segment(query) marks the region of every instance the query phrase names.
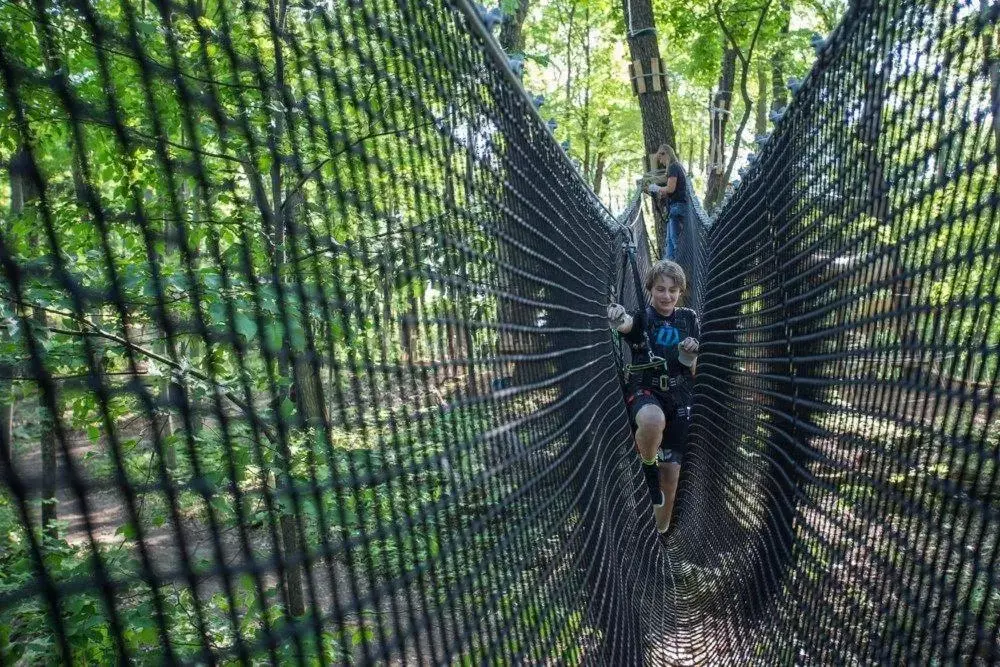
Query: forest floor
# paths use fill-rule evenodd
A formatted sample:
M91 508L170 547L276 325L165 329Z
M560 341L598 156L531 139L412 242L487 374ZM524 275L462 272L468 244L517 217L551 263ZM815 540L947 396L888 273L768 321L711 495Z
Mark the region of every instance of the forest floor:
M436 614L425 614L425 602L413 587L390 587L380 576L354 576L343 555L311 563L312 585L307 585L306 606L315 605L331 632L338 630L335 602L340 601L351 663L365 662L361 620L370 629L377 624L384 628L388 642L406 642L389 653L388 665L431 661L428 632L433 632L438 654L444 640L455 635ZM234 571L233 578L253 568L236 525L227 525L214 532L202 512L180 512L179 532L170 518L156 526L148 521L149 509L141 496L135 497L135 504L143 530L141 541L153 573L168 586L196 590L202 601L224 592L223 570ZM124 537L122 527L130 524L127 499L110 476L95 471L97 462L106 452L106 444L89 439L85 434L75 432L66 444L78 477L75 484L61 451L57 456L57 513L62 535L71 546L89 550L91 539L101 549L140 560L139 540ZM260 525L246 529L249 545L266 588L276 587L279 580L274 570L271 530ZM14 466L35 499L39 498L42 463L39 447L19 446L15 439ZM366 634L373 655L378 658L380 646L378 631ZM370 597L374 581L377 598L363 605L360 614L355 600ZM31 502L32 520L39 520L40 502ZM218 550L226 567L219 567ZM155 473L150 472L149 483L155 482Z

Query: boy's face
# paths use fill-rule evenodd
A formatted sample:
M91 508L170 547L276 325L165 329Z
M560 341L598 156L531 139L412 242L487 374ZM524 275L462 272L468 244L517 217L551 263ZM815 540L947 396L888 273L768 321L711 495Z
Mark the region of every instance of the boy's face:
M654 283L652 289L652 304L655 310L664 315L669 315L675 307L681 295L681 291L679 287L672 278L660 276Z

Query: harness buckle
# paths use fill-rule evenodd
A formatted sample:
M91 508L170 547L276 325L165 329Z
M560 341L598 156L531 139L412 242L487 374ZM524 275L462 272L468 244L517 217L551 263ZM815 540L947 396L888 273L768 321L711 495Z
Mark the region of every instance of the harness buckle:
M661 391L666 391L670 388L678 387L683 383L682 376L678 375L671 376L667 374L661 374L659 377L659 386Z

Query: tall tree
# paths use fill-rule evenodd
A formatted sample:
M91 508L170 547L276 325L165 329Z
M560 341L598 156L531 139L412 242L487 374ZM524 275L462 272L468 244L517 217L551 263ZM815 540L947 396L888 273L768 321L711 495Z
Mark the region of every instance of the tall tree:
M651 0L623 0L623 8L627 38L633 65L634 86L637 93L642 123L645 152L644 165L647 171L652 168L650 156L656 152L660 144L665 143L675 146L675 134L665 75L660 82L658 74L665 73L665 65L660 55ZM655 221L657 243L661 242L665 234L665 225L661 214L657 210Z
M742 141L742 135L753 109L753 102L749 95L747 88L747 82L752 65L754 52L772 0L765 0L745 53L741 48L732 30L728 29L718 4L714 7L716 16L720 27L725 36L728 47L733 49L740 65L740 91L743 103L743 114L735 132L732 151L721 178L714 181L715 188L711 187L706 195L706 205L709 209L713 208L721 198L725 185L729 180L739 154Z
M58 536L55 524L57 516L56 481L57 466L56 441L52 416L39 390L38 420L41 467L41 524L43 531L54 537ZM28 177L28 167L30 159L27 146L22 146L10 163L11 211L12 219L21 216L29 204L38 197L38 191L34 180ZM49 325L47 311L41 307L34 307L31 320L41 330L46 330ZM38 247L44 247L40 233L34 232L32 244Z
M673 146L675 142L675 134L668 94L666 86L655 86L651 72L651 63L655 62L656 71L665 72L664 63L660 55L651 0L623 0L623 7L628 44L633 63L641 63L643 70L645 92L640 92L638 96L643 128L643 134L647 157L655 152L661 143L667 143Z
M757 83L757 100L755 106L755 133L759 135L763 134L767 131L768 111L768 80L765 65L758 63L756 67Z
M731 114L733 96L736 74L736 49L727 43L723 49L721 71L717 89L713 97L710 110L708 180L705 203L709 209L713 208L721 198L725 185L726 143L726 130Z
M788 39L790 28L790 7L789 0L781 0L779 12L781 23L776 45L771 56L771 74L772 92L771 109L775 110L785 107L788 101L785 77L786 73L785 65L788 48Z
M592 186L596 193L600 194L607 158L607 154L605 145L610 129L611 115L603 115L598 122L598 129L595 143L598 146L594 162Z

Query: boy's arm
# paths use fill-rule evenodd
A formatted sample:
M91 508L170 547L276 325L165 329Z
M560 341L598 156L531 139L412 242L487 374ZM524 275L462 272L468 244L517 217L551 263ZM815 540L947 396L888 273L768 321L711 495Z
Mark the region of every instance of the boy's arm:
M642 320L642 309L633 314L628 314L624 307L613 302L608 308L608 313L609 325L621 333L625 339L631 342L641 342Z
M700 339L701 335L700 326L700 319L697 313L692 310L693 326L693 337L700 347ZM693 353L694 358L691 365L691 371L692 377L696 375L697 370L698 354L699 348L697 348Z
M608 306L607 315L609 322L609 326L623 334L629 333L633 327L633 317L626 312L625 307L617 303L613 303Z
M628 331L621 331L625 340L631 343L639 343L643 342L642 332L644 328L643 319L643 309L629 315L630 322Z

